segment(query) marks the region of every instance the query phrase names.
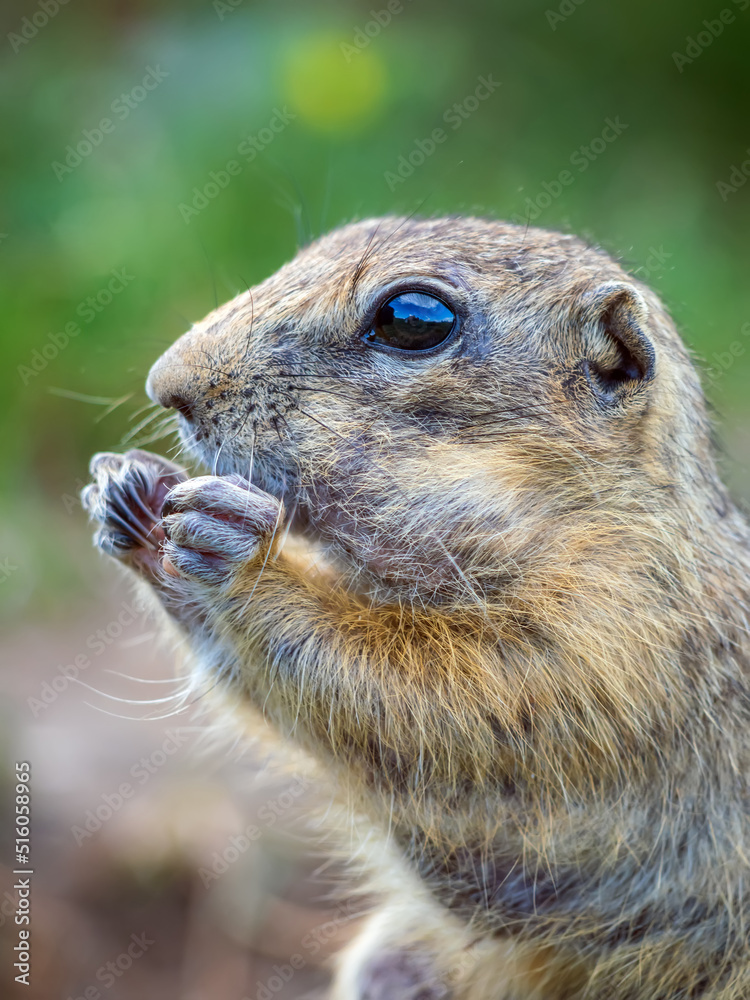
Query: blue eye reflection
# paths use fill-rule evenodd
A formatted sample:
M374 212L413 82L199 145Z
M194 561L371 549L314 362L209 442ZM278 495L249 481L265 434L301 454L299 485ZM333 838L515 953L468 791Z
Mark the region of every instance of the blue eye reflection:
M376 315L373 326L365 338L366 343L376 344L407 351L426 351L439 345L449 337L456 324L456 315L441 299L427 293L415 291L402 293L394 296L381 306Z

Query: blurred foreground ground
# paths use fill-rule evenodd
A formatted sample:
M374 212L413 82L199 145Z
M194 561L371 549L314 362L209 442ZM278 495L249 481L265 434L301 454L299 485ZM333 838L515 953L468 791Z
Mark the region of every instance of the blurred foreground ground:
M80 681L119 698L162 699L177 689L174 683L135 683L110 671L151 680L171 678L173 666L144 616L131 614L132 596L119 574L92 551L82 515L67 527L80 551L79 564L100 596L76 618L7 629L1 652L2 671L0 813L2 860L13 863L14 762L26 760L31 764L32 807L31 988L14 984L12 947L18 941L11 867L0 867L0 995L4 998L114 1000L227 1000L313 997L326 984L325 960L354 930L359 903L347 900L309 818L323 792L292 770L286 772L216 736L206 720L189 709L159 721L126 721L101 710L138 719L171 711L172 704L139 705L102 698L81 684L67 681L62 670L83 654L90 664L80 671Z

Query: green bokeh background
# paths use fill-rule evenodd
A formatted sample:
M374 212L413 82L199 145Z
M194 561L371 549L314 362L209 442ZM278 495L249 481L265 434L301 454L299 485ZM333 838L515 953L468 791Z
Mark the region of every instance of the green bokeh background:
M351 218L391 212L473 212L499 217L519 216L570 163L570 156L600 135L608 117L628 127L540 213L535 223L576 232L606 247L661 293L696 355L717 370L709 386L728 453L727 472L739 497L750 496L746 459L750 451L750 340L740 331L750 320L749 251L750 183L722 198L716 186L749 156L748 58L750 12L727 0L735 19L681 72L673 58L722 11L722 4L682 0L657 5L641 0L462 2L411 0L378 31L370 12L388 8L384 1L321 3L315 0L112 2L69 0L28 41L18 42L27 17L45 21L37 3L4 0L0 35L2 126L0 130L0 246L2 526L0 556L17 568L0 586L0 602L13 617L53 612L86 590L85 561L76 556L84 533L82 512L72 501L93 450L116 448L137 419L146 371L162 349L218 302L262 279L293 255L299 243ZM385 176L438 126L449 136L408 179L390 187ZM52 165L107 116L116 126L73 170L58 178ZM447 109L468 97L487 74L502 84L455 131L442 120ZM181 210L232 159L242 171L187 223ZM236 153L239 143L268 126L278 110L294 117L249 164ZM76 310L108 285L112 270L124 269L133 279L88 323ZM81 332L35 375L18 373L71 320ZM139 85L150 66L169 74L122 120L111 105ZM113 401L130 396L117 407L71 398L77 394ZM722 371L735 341L742 346Z

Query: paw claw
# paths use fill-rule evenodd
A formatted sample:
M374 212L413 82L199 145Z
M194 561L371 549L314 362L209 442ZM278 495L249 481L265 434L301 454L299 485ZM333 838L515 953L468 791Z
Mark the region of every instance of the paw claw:
M131 558L153 572L158 564L160 543L164 538L159 524L163 499L172 487L186 477L176 465L160 457L138 450L131 450L123 455L110 452L97 453L91 460L90 469L94 482L83 489L81 496L82 505L99 527L95 535L95 542L101 550L120 559Z

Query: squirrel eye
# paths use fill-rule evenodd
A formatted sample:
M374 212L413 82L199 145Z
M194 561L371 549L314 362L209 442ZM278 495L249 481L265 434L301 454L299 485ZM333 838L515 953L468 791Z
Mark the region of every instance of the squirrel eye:
M409 351L424 351L443 343L455 328L456 315L441 299L423 292L405 292L392 297L379 308L372 328L364 337L365 343Z

